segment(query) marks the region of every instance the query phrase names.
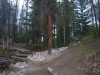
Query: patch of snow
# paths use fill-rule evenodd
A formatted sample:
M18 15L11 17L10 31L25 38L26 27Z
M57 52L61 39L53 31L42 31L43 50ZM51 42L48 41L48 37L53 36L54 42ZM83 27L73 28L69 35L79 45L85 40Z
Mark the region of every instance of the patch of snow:
M33 51L33 54L28 56L27 58L30 58L28 59L35 61L33 60L38 61L43 61L47 59L57 55L68 49L68 47L60 47L62 48L52 49L52 51L50 55L48 54L48 50L47 50L43 52L36 52L34 53ZM29 66L25 61L23 62L18 62L15 64L11 64L10 66L23 69L24 68L29 67ZM22 70L18 72L12 72L14 71L9 72L3 71L5 72L0 73L0 75L24 75L24 70ZM53 69L49 67L48 66L48 70L53 71ZM54 75L58 75L56 73L52 73Z
M43 52L36 52L34 53L33 51L33 54L28 56L27 58L30 58L28 59L35 61L33 60L38 61L42 61L46 60L46 59L54 56L58 54L63 52L64 51L68 49L68 47L60 47L62 48L52 49L51 55L48 54L48 50L47 50Z
M48 56L49 58L48 51L43 51L45 52L39 52L33 53L32 57L30 54L28 57L28 58L32 60L39 61L37 60L41 61L45 60Z
M24 70L17 72L7 71L3 71L2 74L0 74L1 75L24 75Z
M27 63L24 62L26 61L22 62L18 62L15 64L11 64L11 66L19 68L22 68L29 67Z

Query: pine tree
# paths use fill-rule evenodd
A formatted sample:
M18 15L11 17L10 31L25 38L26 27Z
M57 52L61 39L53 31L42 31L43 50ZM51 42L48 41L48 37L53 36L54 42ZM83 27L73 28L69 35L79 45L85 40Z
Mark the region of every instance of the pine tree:
M57 46L59 47L64 46L64 40L63 35L64 37L63 31L64 33L63 26L63 3L59 1L58 3L57 1L57 14L56 18L57 30Z
M64 32L64 46L69 45L70 41L70 33L71 35L70 27L71 13L71 9L70 11L71 6L70 5L70 1L68 0L64 0L63 13L63 18Z
M77 10L75 10L76 20L74 29L75 31L74 30L74 35L83 35L88 33L89 31L90 28L91 30L91 26L89 25L91 21L90 20L90 10L87 9L87 4L88 6L87 2L88 4L87 0L78 0L78 5L77 3L78 7L77 5Z

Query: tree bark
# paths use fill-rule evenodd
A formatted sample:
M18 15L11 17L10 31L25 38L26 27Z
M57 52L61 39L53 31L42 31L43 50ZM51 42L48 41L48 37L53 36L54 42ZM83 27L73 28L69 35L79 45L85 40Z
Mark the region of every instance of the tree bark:
M93 34L95 37L95 29L94 22L94 18L92 9L92 5L91 8L91 12L92 22L92 26Z
M65 46L66 41L65 43L66 40L66 35L65 37L66 32L65 31L66 31L65 26L64 24L64 46Z
M6 21L6 1L4 0L2 0L1 4L2 12L1 10L2 16L2 48L4 52L5 47L5 43L4 39L5 37L4 32Z
M98 9L99 15L98 13L99 17L98 19L99 21L99 30L100 28L100 0L98 0Z
M6 10L8 10L8 25L7 29L8 27L7 32L7 51L9 49L10 45L9 41L10 37L10 11L11 13L10 6L10 0L9 0L9 4L8 7L10 7Z
M91 0L91 3L92 9L94 13L95 22L96 28L98 28L97 21L95 8L93 2L93 0Z
M28 4L29 0L26 0L26 32L28 29Z
M55 32L56 28L56 25L54 25L54 44L56 49L56 30Z
M4 37L4 33L2 36L2 48L4 51L5 47Z
M18 4L18 0L16 0L15 8L13 17L14 19L13 23L12 36L12 45L14 45L16 34L17 27L16 24L17 20L17 16Z
M48 19L48 45L49 51L48 49L48 54L51 54L52 44L52 19L50 11L49 10Z

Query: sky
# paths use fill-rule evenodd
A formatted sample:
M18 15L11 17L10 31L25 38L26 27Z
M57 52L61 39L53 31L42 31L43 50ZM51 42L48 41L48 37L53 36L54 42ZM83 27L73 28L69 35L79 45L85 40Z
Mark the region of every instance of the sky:
M19 0L19 8L23 8L22 7L24 0Z
M23 8L22 7L24 0L19 0L19 8ZM60 0L61 1L63 0ZM59 0L58 0L58 1L59 1Z

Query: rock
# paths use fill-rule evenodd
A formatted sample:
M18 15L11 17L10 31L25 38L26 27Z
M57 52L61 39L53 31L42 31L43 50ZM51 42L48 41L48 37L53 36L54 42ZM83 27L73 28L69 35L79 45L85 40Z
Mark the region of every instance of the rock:
M100 69L96 69L98 70L96 71L100 73Z
M93 73L96 73L97 72L96 68L93 68Z
M24 49L20 48L16 48L12 47L11 49L10 47L10 50L15 52L15 51L25 54L31 54L31 51L29 50Z
M26 58L28 55L26 54L15 54L15 56Z
M13 61L9 59L1 58L0 61L0 72L2 72L6 67L7 69L8 65L12 64L11 63L12 61L13 63Z
M78 41L80 40L76 37L72 37L71 40L72 41Z
M100 66L99 63L97 67L100 69Z
M94 62L93 67L97 67L97 65L99 64L95 63Z
M1 74L0 72L0 75L3 75L3 71Z
M24 58L16 56L11 56L11 57L13 60L22 62L25 61L26 58Z
M47 69L52 75L56 75L58 74L53 71L55 70L49 67Z
M0 66L1 66L5 65L3 64L8 65L12 62L14 61L9 59L2 59L4 58L0 59Z
M9 65L8 68L11 72L12 71L16 72L22 70L22 68L16 67Z
M23 69L24 68L28 68L29 67L27 63L25 62L16 62L18 63L9 65L9 69L13 71L19 71Z
M41 63L43 63L39 61L35 61L28 58L27 57L25 61L29 66L29 67L33 66L37 66Z

